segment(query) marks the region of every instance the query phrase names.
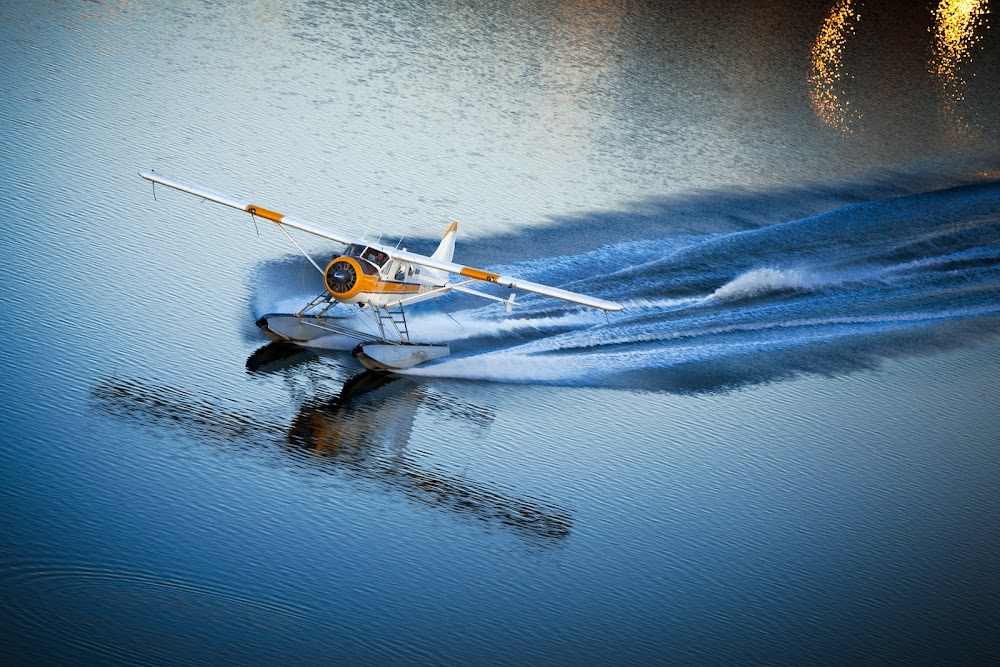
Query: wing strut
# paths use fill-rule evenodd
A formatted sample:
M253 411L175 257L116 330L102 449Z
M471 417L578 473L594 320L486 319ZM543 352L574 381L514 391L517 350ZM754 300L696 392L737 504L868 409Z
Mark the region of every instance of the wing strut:
M311 257L294 239L282 225L280 222L276 222L277 227L280 229L289 240L317 270L321 275L325 275L325 271Z

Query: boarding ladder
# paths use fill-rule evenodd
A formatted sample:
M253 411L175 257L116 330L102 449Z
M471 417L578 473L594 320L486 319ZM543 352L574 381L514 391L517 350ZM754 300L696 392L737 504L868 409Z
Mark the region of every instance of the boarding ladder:
M394 307L386 306L377 308L377 322L383 339L390 340L385 331L395 332L396 336L400 342L409 342L408 327L404 309L401 304Z
M296 317L300 319L304 316L318 317L322 317L338 304L339 302L332 297L326 289L310 301L306 306L296 313ZM312 313L311 310L323 306L318 312Z

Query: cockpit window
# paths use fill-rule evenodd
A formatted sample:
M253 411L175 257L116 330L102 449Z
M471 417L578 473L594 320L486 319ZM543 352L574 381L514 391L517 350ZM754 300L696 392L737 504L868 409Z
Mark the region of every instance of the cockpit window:
M366 246L358 244L352 244L348 246L344 252L344 255L354 257L361 257L363 252L366 248Z
M389 258L387 254L381 251L359 244L352 244L347 246L344 252L346 256L362 258L377 266L381 267Z
M385 253L372 248L368 248L363 252L362 257L367 260L378 266L382 266L388 259L388 255Z

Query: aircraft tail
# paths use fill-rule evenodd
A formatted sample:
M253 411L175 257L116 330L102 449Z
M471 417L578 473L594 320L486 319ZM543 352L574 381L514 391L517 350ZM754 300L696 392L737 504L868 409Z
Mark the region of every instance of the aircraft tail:
M430 258L447 262L451 262L454 254L457 231L457 222L452 222L443 237L438 247ZM450 279L450 275L446 272L428 268L423 269L424 274L433 277L434 282L441 284L446 284Z
M452 222L450 226L444 235L437 249L431 256L434 259L448 262L452 261L455 248L455 244L457 233L457 222Z

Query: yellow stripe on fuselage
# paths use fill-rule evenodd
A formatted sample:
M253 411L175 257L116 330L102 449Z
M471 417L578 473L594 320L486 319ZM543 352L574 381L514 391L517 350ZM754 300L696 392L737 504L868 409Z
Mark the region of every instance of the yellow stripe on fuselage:
M379 280L368 291L372 293L389 293L393 294L402 293L414 293L420 291L422 285L419 284L383 281Z

